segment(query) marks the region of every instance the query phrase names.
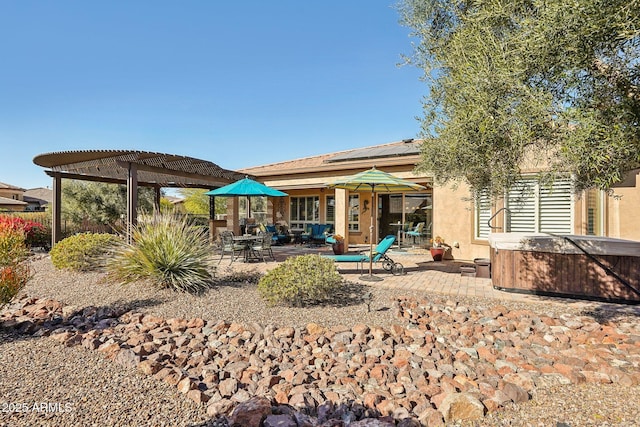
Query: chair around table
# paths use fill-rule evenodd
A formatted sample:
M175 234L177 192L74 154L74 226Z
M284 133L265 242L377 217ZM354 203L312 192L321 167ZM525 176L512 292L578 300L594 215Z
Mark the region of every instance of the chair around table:
M218 263L220 263L225 254L230 254L231 258L230 263L232 263L236 259L240 257L240 255L244 253L245 249L245 245L238 243L234 241L234 233L231 231L223 231L220 235L221 240L220 251L220 259Z
M412 236L413 240L413 244L415 245L415 239L417 236L420 240L423 236L423 231L425 224L425 222L419 222L412 230L408 231L405 232L405 239L407 235L408 236Z
M272 246L274 235L269 232L264 233L260 233L261 239L255 241L251 247L251 252L257 256L263 257L262 258L265 263L267 257L268 257L275 261L275 257L273 253Z
M390 272L394 275L400 275L404 273L404 269L401 263L393 261L386 253L395 241L396 236L392 235L388 235L378 243L373 252L372 262L382 262L383 269ZM351 255L347 254L343 255L323 255L323 257L331 259L337 262L356 262L359 266L360 271L363 272L364 264L370 262L369 251L366 251L359 254L355 254Z

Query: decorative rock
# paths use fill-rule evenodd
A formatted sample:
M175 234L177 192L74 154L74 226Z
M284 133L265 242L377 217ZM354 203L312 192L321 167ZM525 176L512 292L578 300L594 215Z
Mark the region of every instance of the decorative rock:
M130 349L121 349L115 358L115 362L124 367L128 368L135 369L140 361L141 357L137 355Z
M229 425L232 427L260 427L261 422L267 415L271 414L271 405L268 399L261 397L254 397L240 404L234 408L229 418Z
M526 390L519 386L513 383L507 382L504 386L502 390L503 393L510 398L513 402L518 403L525 402L529 400L529 396Z
M265 419L262 424L263 427L297 427L298 423L289 415L268 415Z
M230 397L234 395L238 389L238 381L232 378L227 379L219 382L218 390L223 397Z
M182 394L186 394L195 387L195 385L192 379L188 377L184 378L178 382L177 387L178 391L182 393Z
M444 398L438 409L443 415L445 421L449 422L451 421L460 420L464 421L481 419L484 415L484 406L478 399L467 393L451 393Z
M161 364L150 360L144 360L138 364L138 369L143 373L147 375L151 375L155 374L161 370L162 366Z
M207 406L207 415L214 417L218 417L226 414L230 411L233 406L233 402L227 399L223 399L218 401L211 403Z

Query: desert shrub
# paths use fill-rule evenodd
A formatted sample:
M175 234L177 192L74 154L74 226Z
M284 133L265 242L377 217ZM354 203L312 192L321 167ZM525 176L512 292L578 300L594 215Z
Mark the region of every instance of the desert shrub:
M25 242L28 247L39 247L48 246L51 239L51 231L49 226L44 226L42 223L28 219L23 218L22 216L14 215L0 215L0 229L22 230L25 234Z
M28 250L25 243L25 233L21 230L13 229L6 227L0 229L0 308L11 301L16 294L25 286L30 277L30 270L26 260L28 254Z
M119 236L105 233L81 233L66 238L57 243L51 250L50 254L53 265L59 269L68 269L76 271L88 271L102 268L104 264L105 256L110 253L114 244L119 240Z
M126 283L146 279L156 286L181 291L198 292L211 285L213 268L210 248L207 233L196 227L191 226L185 218L163 213L152 216L142 216L137 226L132 227L128 239L123 239L123 243L117 246L112 258L108 260L107 265L110 272L114 277Z
M298 306L315 301L325 299L341 284L342 278L336 269L334 261L315 255L304 255L290 258L263 276L258 283L258 290L263 298L272 304L283 303Z

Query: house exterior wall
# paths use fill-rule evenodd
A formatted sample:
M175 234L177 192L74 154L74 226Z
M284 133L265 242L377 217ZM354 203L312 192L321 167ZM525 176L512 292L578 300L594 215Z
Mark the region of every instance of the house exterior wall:
M640 241L640 216L638 212L640 209L640 180L639 175L636 171L630 179L636 185L625 187L619 187L614 189L613 196L607 197L606 204L606 218L605 223L608 236L632 240L636 240Z
M16 200L23 201L23 196L24 190L18 189L0 189L0 197L4 197L10 199Z
M474 239L474 207L470 197L469 187L460 183L457 187L445 186L434 186L433 191L433 236L440 236L451 249L445 254L446 258L453 258L457 260L472 260L476 258L489 258L489 246L487 241Z
M419 155L361 159L347 162L333 163L328 161L333 154L246 169L242 172L252 174L265 184L288 193L281 203L273 201L273 214L276 224L279 220L290 226L290 197L317 196L320 202L319 223L326 223L326 194L335 194L335 232L344 236L349 244L365 244L369 242L369 226L371 218L377 211L375 206L378 196L372 205L370 192L360 192L360 218L358 231L347 232L348 191L328 188L328 184L375 166L398 177L431 187L432 177L425 175L417 176L414 171L416 164L421 160ZM475 239L475 208L469 187L463 183L456 186L434 186L431 192L433 205L431 236L441 236L450 247L446 257L470 262L475 258L489 258L490 248L487 239ZM602 201L599 214L602 222L598 227L598 233L607 236L640 241L640 221L637 212L640 207L640 186L637 170L622 185L615 188L612 197L603 193L598 196ZM571 202L572 208L571 227L574 234L589 234L586 203L582 197L574 197ZM497 231L505 231L505 211L501 211L491 221L492 226L498 227ZM504 200L497 200L490 211L495 213L505 206ZM535 173L541 165L531 163L524 172ZM369 201L365 211L365 201ZM430 242L422 242L427 247Z
M452 246L447 255L459 260L472 260L476 258L489 258L490 250L487 240L474 239L475 228L474 219L475 213L474 206L468 186L460 183L455 189L450 186L434 186L433 193L433 218L434 225L433 236L442 236L448 245ZM634 173L633 179L624 186L615 188L611 196L601 192L602 204L602 236L640 241L640 217L637 213L640 208L640 179L638 174ZM580 235L588 234L586 226L586 219L585 194L574 196L573 209L573 234ZM504 210L492 220L492 224L498 227L503 227L505 222ZM497 211L504 206L503 201L498 200L492 208L492 213ZM455 247L455 242L460 247Z

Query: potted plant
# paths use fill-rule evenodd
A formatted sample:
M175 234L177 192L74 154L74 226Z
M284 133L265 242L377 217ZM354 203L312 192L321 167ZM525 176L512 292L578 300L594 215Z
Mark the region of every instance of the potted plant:
M436 236L431 239L431 245L430 252L434 261L441 261L445 252L447 248L444 239L440 236Z
M328 236L327 241L331 243L334 254L339 255L344 254L345 250L344 249L344 237L338 234L334 234L336 235Z

